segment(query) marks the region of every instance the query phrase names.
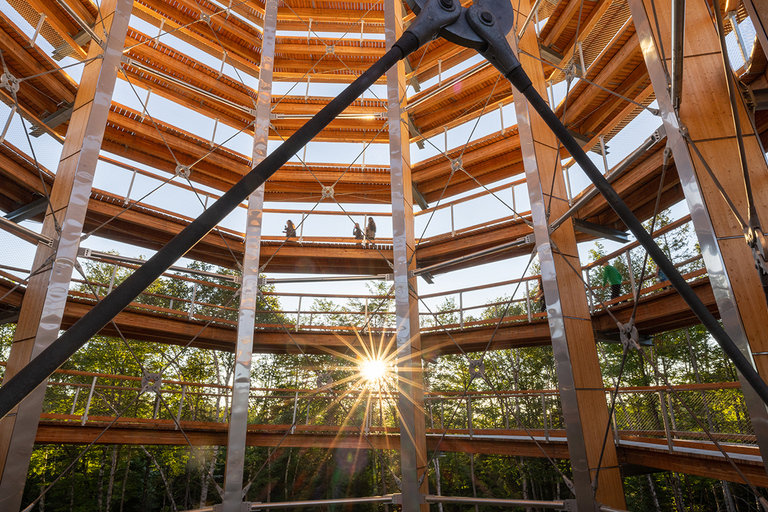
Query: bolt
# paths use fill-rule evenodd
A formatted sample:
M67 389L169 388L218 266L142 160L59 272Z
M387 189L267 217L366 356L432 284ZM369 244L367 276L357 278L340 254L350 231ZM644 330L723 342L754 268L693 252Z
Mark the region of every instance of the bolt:
M446 10L453 10L454 6L453 0L440 0L440 3L442 7Z
M480 15L480 19L484 24L489 25L493 25L494 21L493 15L488 11L482 11Z

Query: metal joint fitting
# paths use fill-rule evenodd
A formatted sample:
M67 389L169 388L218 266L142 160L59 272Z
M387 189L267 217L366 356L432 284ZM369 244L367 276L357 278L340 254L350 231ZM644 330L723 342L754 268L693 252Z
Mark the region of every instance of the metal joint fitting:
M151 390L159 394L161 390L162 380L162 373L144 373L142 376L141 386L143 392L149 391Z

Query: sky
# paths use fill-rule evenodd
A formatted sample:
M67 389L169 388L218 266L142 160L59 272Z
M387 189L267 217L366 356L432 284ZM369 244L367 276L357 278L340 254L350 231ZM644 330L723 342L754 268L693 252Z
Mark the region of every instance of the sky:
M146 110L148 114L209 140L215 132L214 141L245 155L251 155L252 138L205 116L156 95L150 95ZM521 257L437 275L434 284L419 281L420 294L442 293L461 288L519 278L523 275L529 258ZM512 191L507 189L497 194L507 204L488 196L459 204L454 209L454 227L459 229L511 215ZM608 167L614 166L648 137L661 123L660 119L645 111L609 142ZM203 206L193 193L167 185L142 200L146 203L194 217L201 213ZM363 144L327 143L311 143L299 155L311 163L359 162ZM501 127L501 116L496 111L447 131L448 148L459 147L472 140L497 132ZM306 218L303 234L317 236L350 236L353 221L345 217L315 214ZM132 176L130 171L100 161L93 187L120 195L127 195ZM0 231L0 265L28 268L32 259L34 247ZM294 215L265 213L264 218L264 235L279 236L288 217L298 224L302 211L308 211L314 205L307 203L268 203L265 207L297 209ZM442 209L433 215L416 216L416 233L427 237L451 231L450 209ZM148 91L118 78L113 100L136 110L142 110ZM43 166L54 172L62 147L47 135L32 140L35 154ZM150 251L93 236L87 239L82 246L101 251L115 251L127 256L152 256ZM161 41L215 69L222 67L220 61L194 48L171 35L165 34ZM438 154L445 149L445 137L441 134L432 138L423 150L411 144L411 159L414 164ZM365 150L366 165L388 165L389 152L386 144L371 144ZM6 139L29 154L29 147L19 116L14 116ZM157 187L159 180L137 175L130 192L130 199L141 198ZM327 283L310 284L280 284L277 291L307 293L327 293ZM287 94L304 95L307 85L275 82L273 96ZM245 209L238 208L220 225L243 232L245 222ZM574 195L590 184L579 168L575 166L569 170L572 190ZM365 282L334 283L334 293L366 293ZM333 96L342 89L340 85L310 83L309 94ZM224 64L224 74L251 87L256 87L256 80ZM516 188L514 201L519 212L529 210L525 184ZM157 35L157 28L135 17L131 21L131 27L151 36ZM14 11L6 6L4 13L31 36L34 30ZM743 61L734 37L729 34L729 50L734 66L739 67ZM345 205L345 209L353 211L387 211L388 205ZM450 70L443 70L443 77L449 77L482 60L477 56ZM391 227L386 216L377 219L379 237L391 238ZM488 301L507 288L475 293L472 301ZM82 66L66 57L61 65L74 64L65 71L78 81ZM515 118L514 105L510 103L502 109L506 129ZM748 19L740 27L749 45L754 39L754 31ZM557 104L565 95L566 83L555 84L553 93ZM384 85L371 88L364 96L383 98L386 93ZM579 245L583 264L588 261L587 251L595 245L591 242ZM673 219L688 214L684 203L672 208ZM149 171L153 170L112 154L106 154L112 158ZM594 153L588 153L599 169L604 168L602 157ZM0 124L7 118L11 109L0 104ZM339 211L335 204L322 203L317 210ZM41 36L36 43L50 54L53 50ZM297 299L284 299L283 306L287 309L295 308ZM25 221L24 226L39 232L40 224ZM621 244L604 242L607 251L616 250ZM420 84L424 90L438 81L437 77ZM267 267L267 276L274 278L293 277L269 272ZM367 33L366 39L380 39L384 35ZM270 140L269 152L281 143ZM499 185L523 177L517 176L492 185ZM346 37L359 40L359 33L350 33ZM320 34L330 40L341 34ZM196 185L202 191L218 192ZM363 218L353 220L363 224Z

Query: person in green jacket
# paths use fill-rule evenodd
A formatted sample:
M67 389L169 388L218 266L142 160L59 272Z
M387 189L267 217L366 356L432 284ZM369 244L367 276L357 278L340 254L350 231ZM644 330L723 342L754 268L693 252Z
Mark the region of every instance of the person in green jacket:
M613 266L606 261L602 264L603 270L603 286L610 282L611 288L611 300L618 298L621 294L621 284L623 279L619 271Z

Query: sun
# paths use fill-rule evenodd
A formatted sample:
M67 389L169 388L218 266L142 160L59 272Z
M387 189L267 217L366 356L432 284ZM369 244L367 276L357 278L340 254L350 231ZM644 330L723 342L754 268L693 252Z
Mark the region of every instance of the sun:
M377 359L364 359L359 366L359 371L363 378L369 382L376 382L382 379L387 372L387 366L384 360Z

